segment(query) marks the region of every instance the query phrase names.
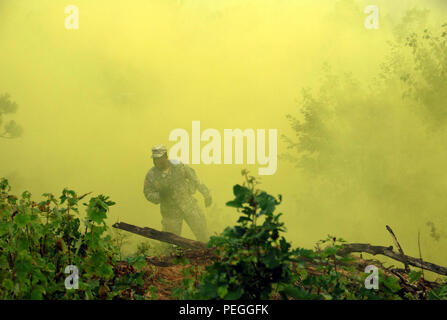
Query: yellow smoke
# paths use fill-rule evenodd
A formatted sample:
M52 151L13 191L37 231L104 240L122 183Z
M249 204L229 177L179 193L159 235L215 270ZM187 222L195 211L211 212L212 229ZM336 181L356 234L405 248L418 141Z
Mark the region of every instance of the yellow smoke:
M217 0L213 1L183 0L88 1L84 0L63 1L57 0L24 1L2 0L0 4L0 93L8 92L19 105L19 111L13 118L24 127L24 136L14 140L0 140L0 176L7 176L17 193L27 189L37 198L44 192L59 193L65 186L82 193L91 191L108 195L118 204L110 212L110 223L120 220L141 226L161 227L159 208L147 202L142 193L144 175L151 166L150 147L159 143L174 144L167 139L172 129L183 128L190 132L192 121L199 120L203 129L214 128L221 131L228 128L278 129L278 135L294 136L285 114L297 115L302 88L318 88L321 82L323 65L328 63L335 73L351 72L358 81L368 82L376 76L389 51L388 41L393 39L392 30L408 10L414 6L430 9L430 24L437 26L446 19L447 11L443 1L375 1L380 9L380 29L368 30L363 26L366 15L363 11L370 1ZM446 265L445 238L433 242L426 221L433 221L440 231L447 226L442 207L436 205L439 195L434 195L426 212L409 216L398 208L386 212L364 193L353 190L351 196L337 202L328 194L331 190L319 189L312 179L286 160L280 158L275 175L261 177L262 187L273 194L281 193L285 200L279 208L284 214L289 239L297 246L310 247L328 234L334 234L353 242L367 242L384 245L392 244L384 225L392 226L407 254L418 256L417 231L421 230L423 258ZM212 232L220 232L225 225L236 222L236 213L224 206L232 198L232 185L241 182L240 170L246 168L256 174L258 166L230 165L193 165L199 176L212 191L216 206L207 211ZM79 30L65 30L65 7L71 3L79 7ZM438 171L446 170L445 162L427 162L415 166L436 165ZM278 154L286 153L286 144L278 139ZM426 179L437 179L432 168ZM185 225L183 235L193 237ZM438 152L443 146L433 146L433 152ZM341 92L348 100L351 93Z

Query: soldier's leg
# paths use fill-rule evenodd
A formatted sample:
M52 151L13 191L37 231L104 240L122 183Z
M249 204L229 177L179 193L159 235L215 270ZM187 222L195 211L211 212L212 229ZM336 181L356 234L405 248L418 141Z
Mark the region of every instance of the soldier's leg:
M179 235L181 234L183 218L181 210L175 206L169 203L165 203L160 207L160 211L162 216L162 230L166 232L170 232Z
M174 234L179 235L181 234L183 219L180 217L167 217L163 216L162 223L162 231L174 233ZM171 244L164 242L163 241L161 246L166 253L167 254L171 254L174 250L174 246Z
M181 218L171 218L163 217L162 222L162 231L174 233L174 234L179 235L181 234L183 219Z
M184 217L188 225L194 234L197 240L201 241L206 243L209 239L207 227L206 218L203 211L198 205L194 205L186 212L184 212Z

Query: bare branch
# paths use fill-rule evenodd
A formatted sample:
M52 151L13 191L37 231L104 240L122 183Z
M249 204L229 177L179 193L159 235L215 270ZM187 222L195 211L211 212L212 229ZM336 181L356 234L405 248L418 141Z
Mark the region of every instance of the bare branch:
M386 224L386 229L388 230L391 235L396 246L401 254L402 255L404 256L405 255L401 246L397 239L397 238L394 233L392 229L387 225ZM404 263L406 272L410 272L410 269L407 262L405 261Z
M380 254L401 262L419 268L431 271L435 273L447 276L447 268L428 262L424 261L420 259L401 254L394 251L392 246L388 247L380 246L375 246L368 244L353 243L355 244L344 244L341 250L339 250L339 254L344 254L356 252L363 252L368 253L374 255Z

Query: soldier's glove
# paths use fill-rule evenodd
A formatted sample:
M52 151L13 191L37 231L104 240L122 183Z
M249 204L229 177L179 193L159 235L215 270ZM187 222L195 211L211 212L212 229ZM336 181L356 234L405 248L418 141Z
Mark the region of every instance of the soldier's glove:
M205 206L206 207L207 207L211 206L212 202L212 198L210 195L204 198Z

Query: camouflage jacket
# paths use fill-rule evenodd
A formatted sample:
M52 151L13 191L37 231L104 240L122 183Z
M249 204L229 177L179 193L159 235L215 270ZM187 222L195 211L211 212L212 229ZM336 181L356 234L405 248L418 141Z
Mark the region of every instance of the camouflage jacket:
M192 168L176 160L170 160L171 166L168 172L166 174L156 167L152 168L147 172L144 183L144 194L147 200L155 204L160 204L162 213L165 211L183 209L181 210L186 210L190 209L192 205L196 205L197 201L192 195L198 190L206 198L210 196L210 193L207 187L201 182Z

